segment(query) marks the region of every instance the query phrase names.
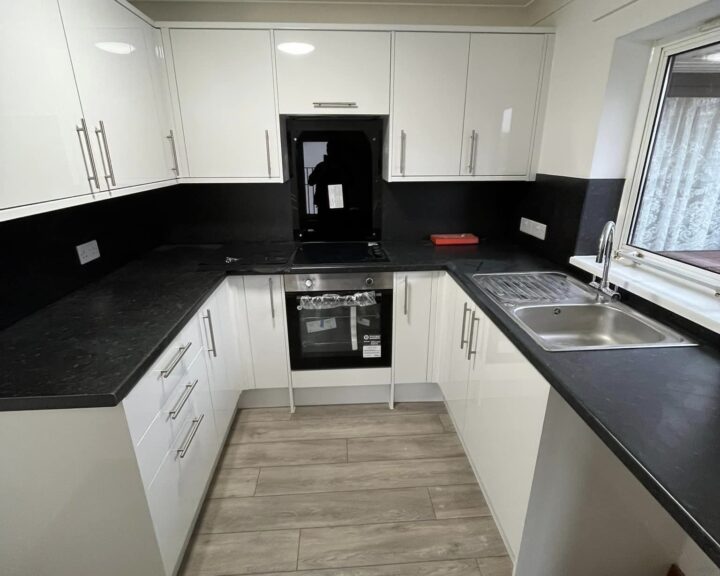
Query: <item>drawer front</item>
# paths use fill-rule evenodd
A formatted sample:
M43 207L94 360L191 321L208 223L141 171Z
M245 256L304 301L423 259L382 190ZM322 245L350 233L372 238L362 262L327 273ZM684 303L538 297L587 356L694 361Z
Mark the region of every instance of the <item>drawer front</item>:
M199 322L197 318L193 318L182 330L172 343L163 353L150 370L143 376L123 402L129 429L133 442L137 445L159 412L171 396L180 382L184 380L184 376L203 347Z
M187 429L188 422L201 414L212 412L212 407L206 367L203 355L198 355L187 373L183 376L166 403L157 415L136 447L136 455L144 485L149 486L152 481L168 451L178 444L182 432Z
M147 490L147 497L158 543L161 551L166 574L173 574L178 563L185 543L190 534L194 517L201 503L205 487L209 479L217 451L217 437L212 410L207 410L188 419L180 432L176 441L166 455L160 469ZM176 451L184 445L187 449L182 456ZM198 423L200 415L203 419Z

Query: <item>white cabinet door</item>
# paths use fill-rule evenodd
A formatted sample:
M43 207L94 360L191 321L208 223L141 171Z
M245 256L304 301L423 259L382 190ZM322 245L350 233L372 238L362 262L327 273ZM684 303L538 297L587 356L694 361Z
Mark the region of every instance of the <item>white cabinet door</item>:
M394 351L392 363L394 383L417 383L429 381L428 372L429 345L433 289L433 272L428 272L395 273L394 300L393 347Z
M448 408L458 431L462 430L465 419L465 408L467 397L467 389L470 365L468 358L471 330L473 326L472 322L475 305L460 287L453 283L456 294L454 300L452 330L450 334L451 344L451 349L449 357L448 378L444 393Z
M271 276L248 276L244 277L248 326L249 330L253 364L254 382L256 388L279 388L288 387L290 380L286 320L282 277L278 275Z
M393 176L459 176L470 35L453 33L421 33L399 32L395 37L392 137L392 158L391 171Z
M367 114L388 115L390 107L390 80L391 32L322 31L281 30L274 33L278 83L279 109L281 114ZM300 43L313 46L313 51L303 54L287 52Z
M471 39L464 127L462 174L482 176L526 176L529 171L545 47L545 36L535 34L472 34Z
M88 175L83 164L83 151L87 154L86 143L79 141L76 126L81 124L82 112L56 0L26 0L22 2L4 3L0 27L0 135L0 209L89 194L91 190Z
M267 30L217 30L173 29L170 33L174 65L190 177L208 178L245 178L259 180L282 177L279 138L279 120L276 113L273 75L271 33Z
M486 496L514 557L519 549L531 488L549 392L549 385L522 354L489 319L482 315L479 340L475 346L478 351L472 362L465 424L461 433L469 456L479 475Z

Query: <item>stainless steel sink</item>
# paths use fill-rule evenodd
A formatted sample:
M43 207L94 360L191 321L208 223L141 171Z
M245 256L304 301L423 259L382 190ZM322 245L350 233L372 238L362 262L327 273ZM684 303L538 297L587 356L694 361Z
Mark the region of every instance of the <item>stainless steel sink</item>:
M596 350L630 348L691 346L696 344L670 328L598 293L598 292L559 272L539 272L512 274L475 274L472 279L479 287L502 307L540 346L549 351Z

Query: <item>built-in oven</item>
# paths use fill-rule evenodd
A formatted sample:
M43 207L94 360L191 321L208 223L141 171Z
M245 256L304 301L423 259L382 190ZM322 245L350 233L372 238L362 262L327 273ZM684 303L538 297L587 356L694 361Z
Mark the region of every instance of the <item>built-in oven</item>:
M297 274L285 276L285 291L291 367L293 371L333 369L391 367L392 329L393 273L330 273L326 274Z

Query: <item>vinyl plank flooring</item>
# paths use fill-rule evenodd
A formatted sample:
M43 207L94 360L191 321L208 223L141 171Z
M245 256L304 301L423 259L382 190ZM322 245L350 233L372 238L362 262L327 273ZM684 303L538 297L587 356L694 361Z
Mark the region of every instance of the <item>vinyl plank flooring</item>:
M286 571L295 570L296 566L299 535L299 530L200 535L195 539L183 572L183 576L204 576L241 575L274 571Z
M475 560L458 560L456 561L447 561L429 562L358 567L325 569L319 570L303 570L289 573L273 573L253 576L381 576L481 576Z
M199 525L199 533L219 533L316 527L423 520L434 519L433 508L426 489L422 488L397 490L380 490L349 492L339 492L327 494L311 494L246 498L224 498L209 501Z
M306 419L272 422L238 422L230 436L230 443L283 441L292 440L347 438L443 433L445 430L439 416L434 414L421 414L419 415L400 415L361 417L333 417L318 419Z
M490 511L482 492L477 484L469 484L457 486L441 486L428 488L433 505L436 517L440 519L485 516L489 515Z
M222 466L226 468L312 464L329 463L343 463L347 461L347 448L345 439L325 440L285 441L280 442L229 444L223 457Z
M474 518L343 527L302 529L298 560L298 569L312 569L442 560L467 559L478 557L504 555L505 551L501 538L491 518Z
M209 498L246 497L254 494L259 473L259 468L230 469L219 469L208 497Z
M446 410L443 402L412 402L410 403L396 403L394 410L390 410L386 403L360 404L332 405L304 406L297 407L292 419L343 417L389 416L400 415L429 414L445 414Z
M442 434L381 437L352 439L348 439L348 461L352 462L411 459L457 457L464 456L464 451L456 434L445 433Z
M502 556L500 557L490 557L477 559L477 563L482 576L512 576L513 570L513 564L508 556Z
M261 408L241 409L236 418L236 422L261 421L285 421L290 420L291 416L290 411L288 407L272 407L268 408Z
M435 486L472 483L476 481L467 459L463 457L456 458L355 463L328 465L294 466L265 468L261 468L255 495L292 494L377 489L405 488L423 486Z
M455 432L455 428L452 421L451 417L447 414L443 414L439 415L439 417L443 425L446 432Z

